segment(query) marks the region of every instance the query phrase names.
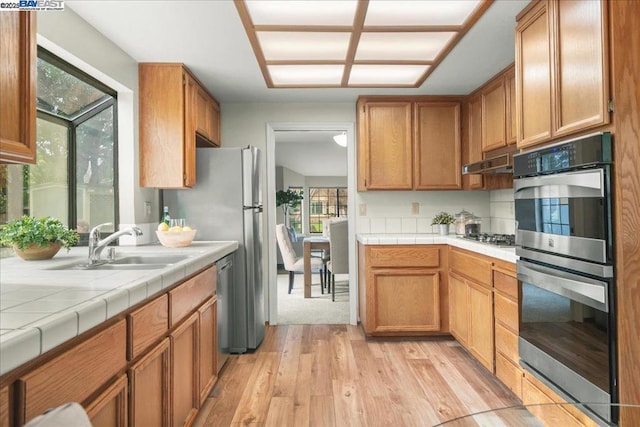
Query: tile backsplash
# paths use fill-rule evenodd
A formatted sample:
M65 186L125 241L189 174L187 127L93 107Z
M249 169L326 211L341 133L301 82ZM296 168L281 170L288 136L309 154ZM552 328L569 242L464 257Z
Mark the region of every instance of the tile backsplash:
M358 193L358 212L366 212L366 215L359 215L357 219L357 233L393 234L422 233L438 233L437 226L431 226L432 218L438 213L442 211L448 212L454 215L464 209L482 218L482 232L514 234L514 208L513 189L488 191L434 191L412 192L366 192ZM416 202L419 208L416 214L413 208ZM453 226L449 231L454 232Z

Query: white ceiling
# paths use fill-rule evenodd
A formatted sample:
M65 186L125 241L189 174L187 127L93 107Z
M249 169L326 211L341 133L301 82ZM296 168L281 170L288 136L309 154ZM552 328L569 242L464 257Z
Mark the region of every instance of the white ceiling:
M430 76L421 88L411 89L287 89L267 88L235 7L231 0L184 0L180 1L152 0L101 1L95 0L67 0L65 4L136 60L140 62L183 62L221 103L244 102L355 102L358 95L393 94L405 95L422 94L468 94L502 69L514 61L514 37L515 17L530 0L497 0Z
M275 131L275 141L276 165L285 167L304 176L347 176L347 148L339 146L333 141L333 136L339 134L339 131Z

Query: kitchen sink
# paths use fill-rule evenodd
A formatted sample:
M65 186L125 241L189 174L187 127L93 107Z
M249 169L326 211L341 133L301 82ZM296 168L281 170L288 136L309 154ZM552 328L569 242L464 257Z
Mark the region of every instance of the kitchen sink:
M120 258L113 261L95 265L88 265L85 261L78 263L67 264L51 268L50 270L152 270L161 269L189 258L187 255L156 255L150 254L148 255L136 255Z

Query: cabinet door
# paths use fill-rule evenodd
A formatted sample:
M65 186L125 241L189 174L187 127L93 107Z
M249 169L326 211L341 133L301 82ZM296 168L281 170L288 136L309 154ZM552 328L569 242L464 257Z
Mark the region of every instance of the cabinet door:
M196 131L204 137L211 140L210 129L211 122L208 116L210 112L209 103L209 96L206 91L197 84L196 85L195 93L196 97Z
M129 375L130 383L129 407L130 411L130 423L132 427L145 427L149 426L170 427L170 416L170 343L169 338L166 338L145 356L131 367Z
M184 137L184 168L183 185L186 187L191 187L195 185L196 179L196 162L195 158L196 154L196 132L198 92L199 87L197 83L189 74L185 72L185 92Z
M451 272L449 275L450 303L450 329L455 338L465 346L467 346L469 330L469 312L468 289L466 282L461 278Z
M10 405L9 400L9 391L7 386L3 386L0 390L0 426L10 426L10 416L9 409Z
M200 403L202 404L213 387L217 378L217 353L218 349L217 338L217 300L215 297L208 300L199 310L199 333L200 339L199 358L200 380Z
M430 270L408 269L373 269L371 275L373 306L370 312L373 316L373 331L378 332L395 332L399 331L412 332L440 331L439 284L439 272Z
M190 425L197 414L200 403L199 376L199 331L198 312L191 316L171 334L172 410L173 427L186 426Z
M516 88L515 67L513 67L505 74L506 84L506 141L507 145L515 144L517 139L516 106Z
M483 159L482 150L482 100L481 96L477 96L469 100L468 106L469 112L469 121L468 162L471 163L479 161ZM479 189L483 188L483 176L479 174L472 174L467 176L469 177L469 185L470 189Z
M600 1L564 0L551 3L554 9L555 39L554 49L556 66L555 71L555 136L564 135L588 128L605 124L609 122L607 106L609 98L606 2Z
M127 412L127 376L122 374L110 387L94 400L85 408L93 427L125 427L128 425Z
M359 152L361 189L374 190L409 190L413 189L412 144L412 119L411 115L412 103L408 102L369 102L364 105L364 134L359 137Z
M456 102L434 102L430 103L416 103L414 107L415 111L415 125L414 176L415 189L460 189L462 184L461 169L460 104Z
M214 100L210 98L207 104L208 111L207 116L209 123L208 127L209 129L209 139L217 146L221 146L220 127L220 109L218 105Z
M484 152L506 146L506 135L505 131L506 123L506 100L505 81L503 76L494 82L488 85L482 92L482 148Z
M526 147L551 138L551 119L552 115L551 106L551 88L552 74L550 44L550 29L548 9L548 3L540 0L518 24L516 30L516 103L518 134L518 148Z
M491 290L483 286L470 281L466 281L468 286L469 294L469 331L468 348L475 357L488 369L493 373L494 367L494 328L492 294Z
M21 163L35 163L36 149L36 12L1 12L0 18L0 162Z

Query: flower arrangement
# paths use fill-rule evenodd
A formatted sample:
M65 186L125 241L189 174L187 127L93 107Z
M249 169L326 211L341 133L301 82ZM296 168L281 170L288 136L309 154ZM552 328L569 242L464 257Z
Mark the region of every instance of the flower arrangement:
M446 212L441 212L435 216L432 221L431 225L438 225L436 224L446 225L451 224L455 222L455 218L450 214Z

